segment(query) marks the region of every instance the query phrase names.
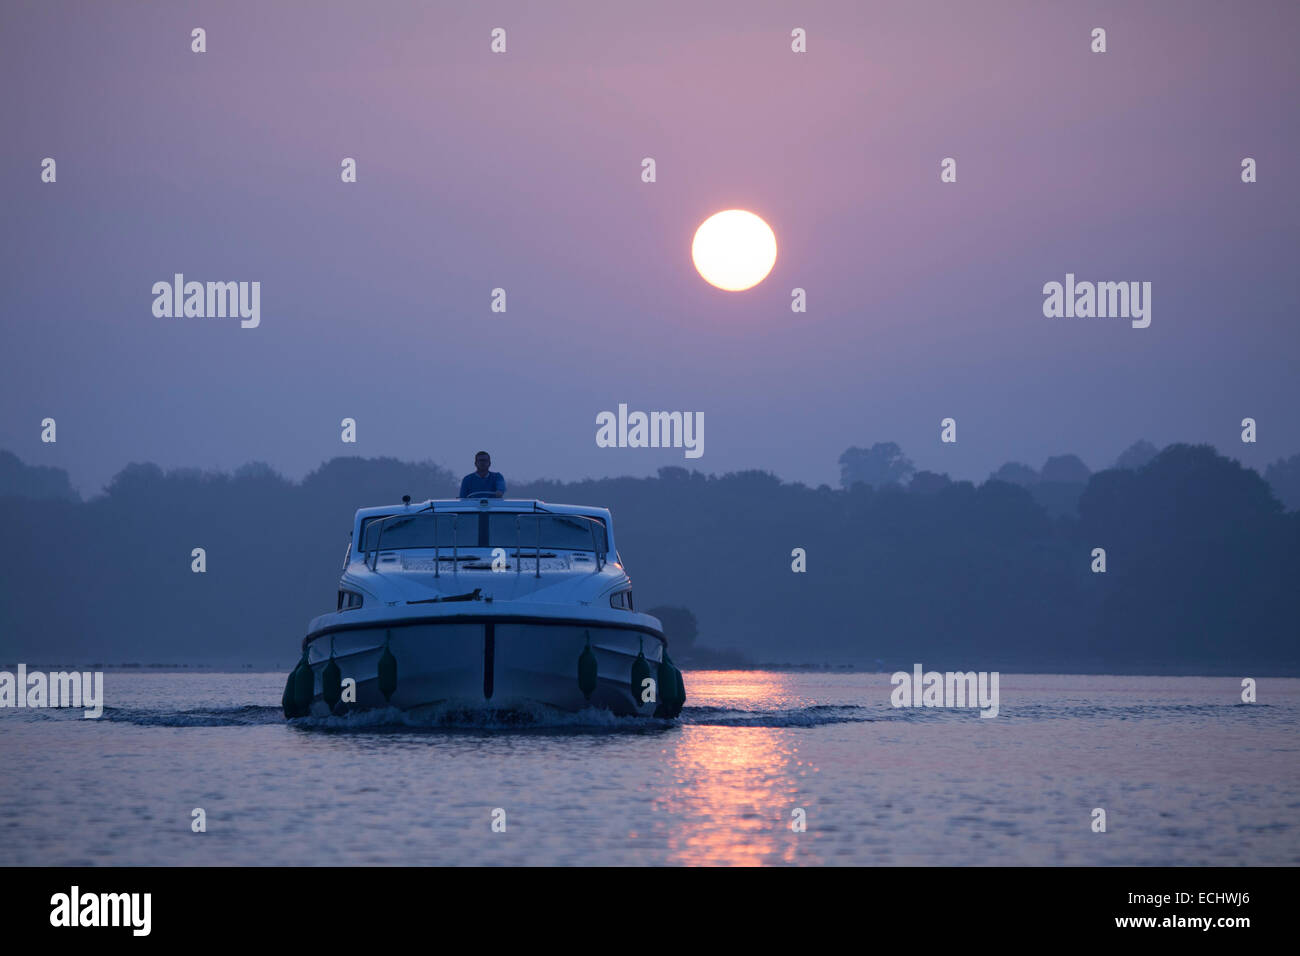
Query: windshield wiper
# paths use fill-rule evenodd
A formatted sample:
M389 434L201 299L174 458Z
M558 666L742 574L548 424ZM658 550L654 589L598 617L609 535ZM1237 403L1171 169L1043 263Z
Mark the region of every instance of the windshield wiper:
M475 588L472 592L456 595L439 596L434 598L406 601L408 605L433 603L456 602L475 601L480 599L481 588Z

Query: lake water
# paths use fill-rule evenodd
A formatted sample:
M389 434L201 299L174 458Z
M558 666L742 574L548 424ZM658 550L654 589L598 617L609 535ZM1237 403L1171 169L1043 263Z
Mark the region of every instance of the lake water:
M598 714L452 714L411 726L394 713L286 722L278 709L284 674L109 671L105 676L105 713L98 721L69 710L0 710L0 864L743 864L1300 864L1300 679L1260 679L1256 704L1242 704L1239 678L1001 675L999 716L983 720L975 710L894 709L888 674L687 672L688 705L679 721L645 723ZM1106 810L1107 833L1092 832L1093 807ZM206 833L190 831L195 807L206 811ZM792 831L795 807L806 813L806 832ZM492 831L493 810L504 810L505 832Z

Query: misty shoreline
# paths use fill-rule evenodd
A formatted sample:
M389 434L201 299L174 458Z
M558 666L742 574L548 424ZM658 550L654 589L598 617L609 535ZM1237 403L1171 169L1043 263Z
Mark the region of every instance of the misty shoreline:
M724 668L872 673L925 667L966 672L1278 676L1300 673L1300 517L1262 475L1206 446L1136 444L1115 467L1092 473L1072 456L1055 456L1040 471L1011 463L980 485L915 470L893 442L842 455L842 489L810 488L758 471L715 476L672 466L655 477L510 484L509 496L610 507L638 608L661 619L672 653L684 669ZM357 507L453 495L457 476L440 466L387 459L334 458L297 484L260 465L228 475L136 465L123 470L101 498L22 497L0 482L0 514L11 539L0 560L7 599L0 606L6 658L140 664L289 670L311 618L336 607L340 569ZM22 480L54 491L67 486L56 469L31 469ZM206 555L201 569L192 562L196 548Z

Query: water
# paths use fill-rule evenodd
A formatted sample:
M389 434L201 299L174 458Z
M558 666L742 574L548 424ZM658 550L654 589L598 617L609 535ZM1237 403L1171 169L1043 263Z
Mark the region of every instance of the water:
M741 864L1300 864L1299 679L1261 679L1257 704L1240 703L1240 680L1225 678L1002 675L1000 716L982 720L975 711L893 709L888 674L688 672L689 703L679 722L640 722L601 714L446 714L414 725L395 713L285 722L278 709L283 674L107 673L103 719L84 720L80 711L0 710L0 864ZM1092 808L1106 808L1108 833L1091 832ZM206 810L207 833L191 833L191 810ZM790 830L795 807L806 810L807 831ZM490 829L493 809L505 809L506 832Z

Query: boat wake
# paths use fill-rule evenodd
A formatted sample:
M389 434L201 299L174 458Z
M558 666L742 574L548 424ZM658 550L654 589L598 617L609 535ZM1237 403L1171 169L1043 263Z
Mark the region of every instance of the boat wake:
M812 705L803 707L773 710L750 710L705 706L684 708L680 720L684 724L719 726L781 728L815 727L831 724L867 722L882 719L879 711L856 705Z
M202 708L178 711L131 708L105 707L101 720L130 723L142 726L171 727L222 727L264 725L285 722L280 706L247 705L227 708Z
M462 730L643 733L690 726L778 728L808 728L830 725L888 721L921 722L978 719L978 711L945 709L899 709L842 704L822 704L770 709L748 709L718 706L686 706L677 719L658 719L616 715L607 710L594 708L566 713L540 704L490 708L451 704L412 713L393 708L362 711L341 716L297 718L286 722L280 707L255 705L174 710L105 707L102 720L146 726L181 728L204 728L279 725L304 731L349 732ZM1131 720L1165 716L1221 717L1232 705L1151 704L1132 707L1107 707L1080 703L1073 706L1022 705L1013 712L1005 709L999 720L1022 719L1085 718ZM81 712L46 711L29 716L81 718ZM1263 715L1264 705L1251 705Z
M576 712L565 712L541 705L500 708L474 708L458 705L436 707L413 713L393 708L362 711L341 716L299 718L286 721L279 706L249 706L222 708L201 708L175 711L109 707L104 709L103 720L159 727L228 727L270 725L283 725L304 731L357 732L416 730L477 730L604 731L624 733L654 732L681 726L716 726L794 728L878 720L867 708L850 705L821 705L769 710L754 710L709 706L685 707L678 719L657 719L615 715L607 710L593 708Z

